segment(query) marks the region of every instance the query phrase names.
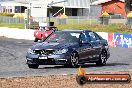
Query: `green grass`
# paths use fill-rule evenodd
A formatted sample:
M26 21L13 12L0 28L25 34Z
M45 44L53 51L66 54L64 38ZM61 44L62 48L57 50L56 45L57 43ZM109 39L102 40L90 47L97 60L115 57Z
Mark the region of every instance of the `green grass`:
M114 24L104 25L96 24L92 25L83 23L84 24L78 24L80 25L76 24L74 24L70 25L72 24L61 25L57 25L58 29L62 29L60 30L67 29L87 29L98 32L113 32L126 33L130 33L128 34L132 33L132 29L122 24Z
M122 24L111 24L107 25L93 24L91 25L87 22L83 22L85 23L75 24L77 23L71 24L67 24L59 25L55 25L59 28L58 29L64 30L62 29L87 29L98 32L114 32L125 33L129 33L130 34L131 33L132 35L132 28L130 28ZM3 27L16 28L24 29L24 24L14 24L0 23L0 27Z
M6 27L13 28L17 28L24 29L25 25L24 27L24 24L14 24L10 23L12 24L4 23L0 23L0 27Z

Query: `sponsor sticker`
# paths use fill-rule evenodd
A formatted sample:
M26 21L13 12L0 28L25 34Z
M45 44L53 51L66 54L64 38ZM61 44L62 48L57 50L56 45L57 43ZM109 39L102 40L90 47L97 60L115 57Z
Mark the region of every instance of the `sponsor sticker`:
M128 74L88 74L85 76L88 82L130 82L130 75Z
M77 83L81 85L85 84L86 82L91 83L130 83L131 79L131 76L128 74L86 74L85 70L80 67L79 66L78 74L76 78Z

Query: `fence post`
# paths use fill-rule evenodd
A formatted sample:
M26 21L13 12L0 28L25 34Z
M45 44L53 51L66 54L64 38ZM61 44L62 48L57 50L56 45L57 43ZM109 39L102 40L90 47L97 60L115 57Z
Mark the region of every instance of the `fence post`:
M77 16L78 24L80 23L79 20L80 22L79 17L79 16Z

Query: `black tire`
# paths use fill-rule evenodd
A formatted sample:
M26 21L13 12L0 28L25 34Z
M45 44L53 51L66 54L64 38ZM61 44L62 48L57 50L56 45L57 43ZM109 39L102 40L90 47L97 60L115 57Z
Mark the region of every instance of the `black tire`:
M87 79L83 76L78 76L77 75L76 80L79 85L82 85L86 83L87 81Z
M107 52L104 50L103 50L100 55L99 61L96 62L97 67L98 66L102 66L106 65L107 57Z
M39 39L35 38L34 42L37 42L38 40Z
M73 67L78 67L79 59L79 57L77 53L72 53L71 56L70 61L70 65Z
M29 69L30 68L36 69L40 66L37 64L28 64Z

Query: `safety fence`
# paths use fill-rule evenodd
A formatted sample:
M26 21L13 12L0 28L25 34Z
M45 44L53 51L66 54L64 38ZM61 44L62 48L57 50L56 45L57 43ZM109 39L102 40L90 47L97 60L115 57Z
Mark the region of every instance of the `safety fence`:
M100 24L101 24L101 20L102 21L100 17L97 17L93 16L95 17L91 16L69 16L66 18L52 17L50 18L46 17L48 18L43 18L37 17L33 18L33 20L41 23L45 23L50 21L55 23L55 25L68 24L74 25L75 24L85 24L83 23L91 25L95 24L93 25ZM112 17L111 15L109 18L109 22L108 23L126 24L127 20L126 18Z
M12 23L17 24L22 23L20 24L24 24L24 18L16 18L5 16L0 16L0 23L6 23L11 24Z
M55 25L68 24L72 24L70 25L75 24L84 24L84 23L92 25L95 24L99 24L101 23L101 19L99 17L91 16L69 16L66 18L52 17L49 18L49 17L44 18L46 17L34 17L31 19L29 19L29 22L33 22L31 21L35 22L44 23L48 23L50 20L50 22L54 22ZM27 19L21 18L5 17L7 16L0 16L0 23L9 23L9 24L13 23L17 24L21 23L23 24L25 23ZM127 19L125 18L119 18L115 17L117 18L109 17L109 23L119 23L126 24Z
M45 18L41 17L34 17L33 20L34 21L41 23L46 23L50 21L50 22L54 22L55 25L68 24L72 24L70 25L75 24L79 24L83 23L92 24L99 24L99 19L96 17L92 18L94 17L84 16L69 16L66 18L52 17L48 18L50 17Z

